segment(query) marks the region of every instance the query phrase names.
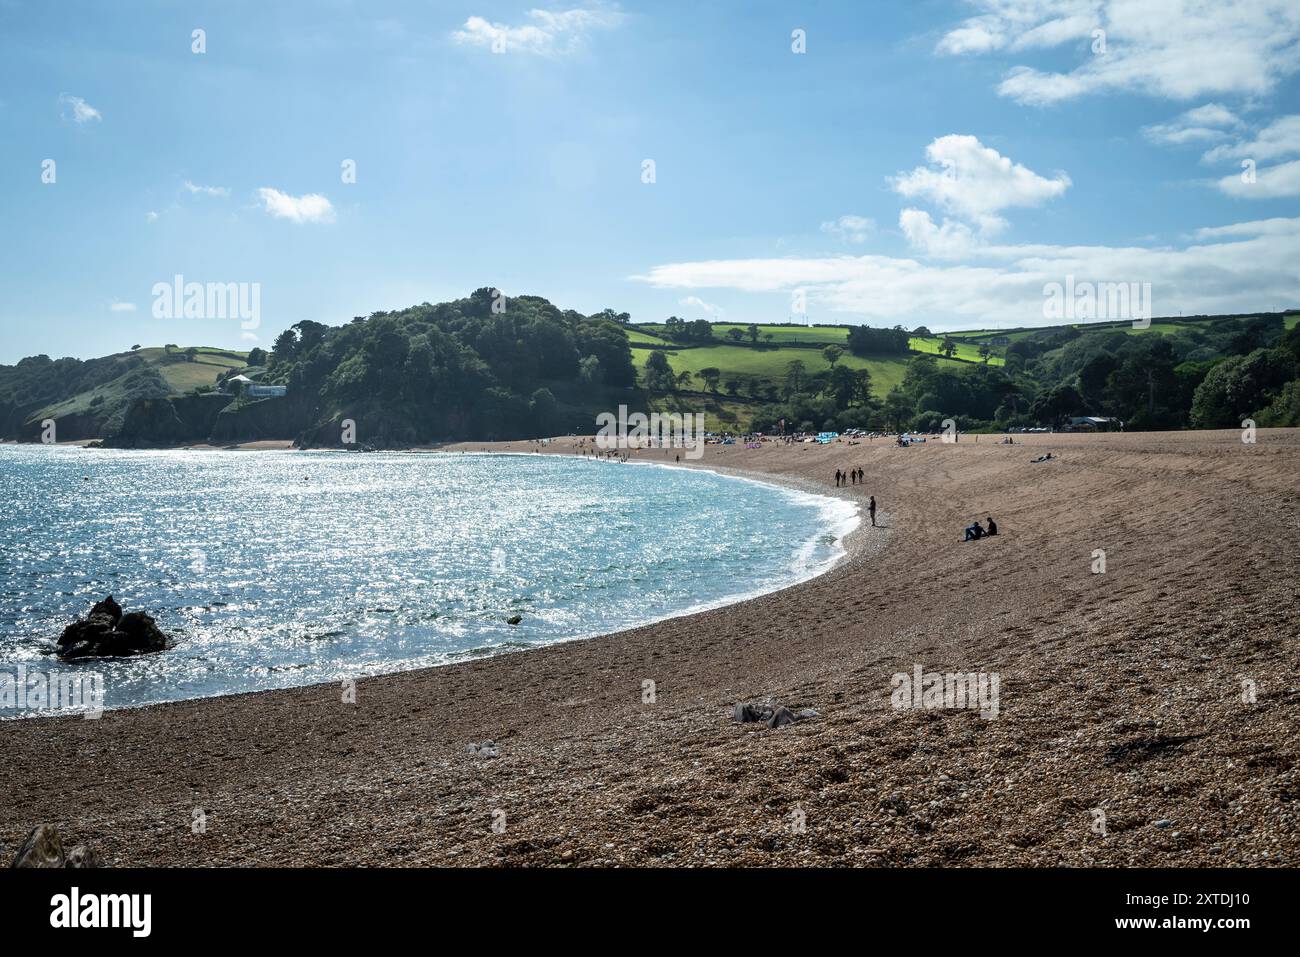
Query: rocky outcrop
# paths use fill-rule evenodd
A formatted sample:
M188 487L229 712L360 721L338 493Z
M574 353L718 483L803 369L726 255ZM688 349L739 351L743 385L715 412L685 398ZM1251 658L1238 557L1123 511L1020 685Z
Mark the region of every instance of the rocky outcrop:
M158 628L153 618L144 612L123 613L121 608L111 595L94 605L86 618L77 620L66 627L58 640L58 656L66 660L99 657L121 657L163 651L168 645L167 636Z
M95 868L98 862L93 852L84 845L78 845L65 852L60 834L53 825L42 824L34 828L20 847L10 866L14 869L25 868L50 869L65 868Z
M231 404L232 397L218 393L207 393L195 395L141 398L135 401L125 410L120 427L104 438L104 447L133 448L165 447L206 441L221 411Z

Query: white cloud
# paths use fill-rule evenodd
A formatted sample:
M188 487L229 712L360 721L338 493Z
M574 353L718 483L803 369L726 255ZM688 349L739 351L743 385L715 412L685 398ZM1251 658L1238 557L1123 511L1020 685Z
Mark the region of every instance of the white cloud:
M1229 135L1228 130L1241 125L1241 121L1232 111L1217 103L1211 103L1188 110L1169 122L1143 127L1142 132L1147 139L1155 143L1174 146L1192 143L1205 143L1224 139Z
M876 225L873 219L855 215L844 215L833 221L823 222L820 227L821 231L838 237L842 241L859 244L865 242L869 235L875 231Z
M946 33L937 45L937 52L954 55L986 53L1006 48L1016 50L1054 47L1068 41L1089 36L1098 23L1098 10L1102 5L1101 0L982 0L973 0L974 4L987 12L968 19L960 26Z
M252 342L258 342L259 338L256 334L248 331L243 331L240 335L241 340Z
M1254 139L1240 141L1234 144L1215 147L1203 156L1204 162L1216 162L1231 159L1273 160L1290 155L1300 154L1300 115L1294 114L1279 117L1255 135Z
M110 303L109 309L113 312L132 312L136 311L136 304L129 302L123 302L115 300Z
M1296 231L1296 220L1283 217L1275 217L1267 220L1258 220L1218 227L1208 227L1197 229L1193 236L1198 239L1230 238L1244 236L1286 235Z
M1258 199L1270 199L1286 197L1300 196L1300 160L1294 160L1269 167L1257 167L1253 183L1243 179L1244 173L1235 173L1224 177L1218 181L1218 187L1223 193L1237 198Z
M890 181L894 191L907 198L927 201L977 228L981 237L987 239L1005 227L1006 222L998 213L1009 207L1033 207L1062 194L1072 185L1069 176L1060 171L1051 179L1041 176L984 145L975 136L951 134L935 139L925 150L929 164L895 176ZM946 220L942 226L935 226L929 215L914 209L906 209L900 218L900 225L915 245L941 255L959 255L962 247L969 244L973 237L971 226Z
M972 228L961 222L945 219L942 226L935 225L928 212L907 207L900 214L899 225L911 246L931 256L939 258L960 258L970 253L977 243Z
M501 52L521 52L552 56L570 53L580 48L593 31L617 27L624 15L613 9L598 8L584 9L579 8L565 11L529 10L527 16L530 22L515 26L491 22L481 16L470 16L461 29L453 32L452 37L459 44L489 48Z
M679 305L685 306L699 310L716 320L721 318L725 311L721 307L708 303L696 296L689 296L679 300Z
M92 121L102 121L102 116L99 111L89 104L83 98L70 94L64 93L59 96L59 101L64 107L63 115L80 125Z
M308 194L298 197L293 196L272 188L263 187L257 190L260 199L266 211L275 218L283 218L299 223L323 223L335 221L335 210L328 198L319 194Z
M969 263L945 265L926 264L913 259L880 256L726 260L664 264L634 278L665 289L726 289L754 293L787 293L797 287L807 289L810 303L875 322L914 324L921 321L933 328L1000 327L1042 323L1044 285L1063 282L1066 276L1097 282L1151 282L1154 314L1245 312L1261 308L1294 304L1300 297L1300 276L1293 265L1300 260L1300 218L1267 220L1212 228L1184 247L1133 247L1022 245L978 247Z
M230 193L230 189L226 187L217 187L197 185L187 179L183 184L184 188L193 194L217 197L227 197Z
M1001 94L1027 104L1046 105L1092 93L1136 90L1181 101L1216 92L1255 95L1271 92L1279 80L1300 70L1296 49L1300 36L1300 5L1291 0L1069 0L971 0L981 12L946 34L936 47L939 53L963 54L1050 47L1075 40L1082 62L1067 72L1046 72L1021 64L1011 69L998 88ZM1105 51L1093 53L1092 29L1105 30Z
M160 215L155 211L150 210L146 214L146 220L151 223L157 221Z

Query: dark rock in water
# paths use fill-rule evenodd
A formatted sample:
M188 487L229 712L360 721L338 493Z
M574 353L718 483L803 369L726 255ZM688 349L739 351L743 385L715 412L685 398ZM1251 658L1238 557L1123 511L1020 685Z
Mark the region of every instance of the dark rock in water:
M513 625L517 625L521 623L522 619L522 615L515 614L506 619L508 624Z
M115 600L111 594L105 599L97 603L91 608L90 616L101 615L106 615L111 618L113 627L116 627L122 617L122 610L120 606Z
M67 660L95 657L119 657L163 651L167 646L167 637L157 626L153 618L142 612L123 613L116 601L111 596L95 604L87 618L75 621L65 628L58 641L58 656Z
M11 868L36 868L45 869L68 868L93 868L99 864L95 855L83 845L77 845L65 853L61 837L54 825L42 824L34 828L23 843L11 864Z

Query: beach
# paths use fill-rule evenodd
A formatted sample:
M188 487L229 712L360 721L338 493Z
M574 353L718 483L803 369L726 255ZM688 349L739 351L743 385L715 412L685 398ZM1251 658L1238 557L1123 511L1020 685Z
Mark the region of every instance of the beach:
M1295 662L1300 645L1300 430L1262 430L1251 445L1236 431L1084 435L983 436L897 448L892 441L712 446L680 467L704 467L862 502L875 495L881 529L864 520L846 541L847 557L824 575L754 599L597 638L357 682L354 704L330 684L67 717L0 722L0 851L7 859L37 823L56 824L68 844L86 843L109 866L154 865L1060 866L1294 866L1300 859L1296 732L1300 698ZM925 672L997 675L997 715L966 707L897 707L895 676ZM768 702L818 714L781 729L731 720L736 702ZM962 543L962 528L993 515L998 537ZM520 442L455 446L429 453L537 450ZM864 468L864 484L836 489L835 469ZM674 451L634 451L634 460L673 465ZM572 438L546 444L545 454L575 454ZM491 739L496 758L466 750Z

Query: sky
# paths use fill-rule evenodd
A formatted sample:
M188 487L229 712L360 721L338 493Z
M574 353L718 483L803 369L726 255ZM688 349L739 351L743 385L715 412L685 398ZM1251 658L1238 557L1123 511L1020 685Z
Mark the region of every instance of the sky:
M219 2L0 0L0 363L39 353L86 358L164 342L250 349L302 319L341 325L355 316L462 297L480 286L538 296L587 314L609 307L641 321L688 319L925 325L934 331L1041 324L1050 283L1147 283L1155 316L1275 310L1300 306L1300 4L1294 0L913 0L909 2L650 2L459 0L223 0ZM166 315L160 288L175 278L257 291L257 317Z

